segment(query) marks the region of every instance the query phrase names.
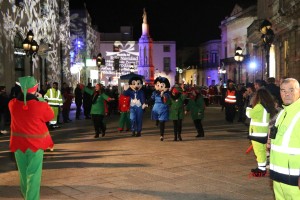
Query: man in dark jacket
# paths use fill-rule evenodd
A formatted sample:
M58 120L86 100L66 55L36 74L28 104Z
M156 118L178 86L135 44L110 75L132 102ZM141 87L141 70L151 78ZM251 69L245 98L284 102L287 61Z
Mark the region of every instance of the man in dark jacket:
M265 87L272 95L275 99L280 107L282 106L282 100L280 94L280 87L275 84L275 78L273 77L269 77L267 80L267 85Z
M79 120L80 118L81 111L81 107L83 103L83 96L81 88L80 89L80 84L77 84L77 85L75 89L75 96L76 112L76 119Z

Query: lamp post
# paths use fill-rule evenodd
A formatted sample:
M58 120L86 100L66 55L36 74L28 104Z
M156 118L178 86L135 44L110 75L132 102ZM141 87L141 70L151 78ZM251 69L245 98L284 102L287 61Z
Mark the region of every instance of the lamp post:
M269 55L270 49L270 48L274 40L275 35L274 34L273 30L271 29L272 25L268 20L264 20L260 26L259 30L262 34L261 38L263 43L264 51L265 49L266 63L266 72L265 74L267 79L269 77L269 73L270 63L269 58L270 60L270 53Z
M39 46L35 40L32 38L34 38L34 34L33 33L31 29L27 34L27 35L23 42L22 43L24 51L25 49L26 55L30 57L30 74L32 77L33 73L33 64L32 57L34 57L37 52L39 48Z
M239 70L238 71L239 75L238 79L240 84L241 82L241 65L244 59L244 56L242 54L242 49L239 47L237 47L235 51L235 55L234 58L236 62L237 60Z
M101 69L102 59L102 55L103 54L99 53L96 58L96 64L98 68L99 73L98 76L98 81L100 79L101 81Z

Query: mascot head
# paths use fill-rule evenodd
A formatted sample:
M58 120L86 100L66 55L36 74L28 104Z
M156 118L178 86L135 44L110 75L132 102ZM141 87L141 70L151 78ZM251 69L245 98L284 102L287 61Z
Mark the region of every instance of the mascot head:
M137 91L141 89L143 85L143 81L141 77L135 76L129 79L129 85L131 89Z
M159 80L163 77L160 76L158 77L154 80L154 83L155 91L159 91L160 90L160 86L161 80Z
M164 92L168 91L170 87L170 83L168 79L164 77L162 77L160 78L159 91L164 91Z

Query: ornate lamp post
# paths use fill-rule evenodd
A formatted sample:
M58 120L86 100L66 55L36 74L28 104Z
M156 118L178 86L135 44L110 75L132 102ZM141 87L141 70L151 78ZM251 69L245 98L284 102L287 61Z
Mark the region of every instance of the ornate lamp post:
M96 61L97 66L100 72L102 61L102 55L100 52L97 56Z
M244 56L242 54L242 49L239 47L237 47L235 51L235 55L234 58L236 62L237 60L239 70L238 71L239 75L238 79L240 84L241 82L241 65L244 59Z
M264 20L261 25L259 29L259 30L262 34L262 36L261 36L265 52L266 60L266 72L265 74L267 79L269 76L269 72L270 64L269 60L270 54L269 55L270 49L270 48L274 40L275 35L274 34L273 30L271 29L272 25L268 20Z
M37 52L39 48L39 46L35 40L33 40L34 36L33 32L32 31L31 29L27 34L27 35L22 44L27 56L30 56L30 74L32 77L33 73L33 64L32 57L34 57Z
M100 79L102 78L101 71L102 58L103 60L102 55L103 54L99 53L96 58L96 66L97 64L99 74L98 75L98 79L102 80Z

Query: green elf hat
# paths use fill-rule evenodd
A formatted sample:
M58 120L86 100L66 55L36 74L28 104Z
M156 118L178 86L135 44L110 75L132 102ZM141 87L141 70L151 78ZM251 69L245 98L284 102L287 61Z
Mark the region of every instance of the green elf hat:
M21 77L19 78L19 82L17 82L18 86L19 84L21 88L24 95L24 104L23 108L24 110L28 110L28 105L27 107L26 99L27 93L31 93L36 92L38 85L38 84L35 78L31 76L24 76L26 77Z

